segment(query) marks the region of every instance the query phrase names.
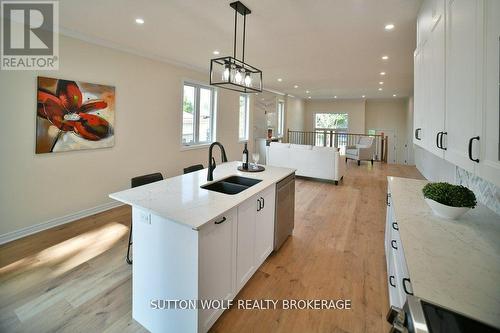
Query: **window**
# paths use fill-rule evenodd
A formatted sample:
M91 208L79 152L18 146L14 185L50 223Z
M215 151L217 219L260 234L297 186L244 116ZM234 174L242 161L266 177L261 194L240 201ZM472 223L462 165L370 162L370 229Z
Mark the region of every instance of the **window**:
M245 94L241 94L239 100L239 141L247 141L248 139L249 125L249 96Z
M279 137L283 137L284 131L284 102L282 101L278 101L277 110L277 118L278 116L277 123L277 136Z
M190 146L210 143L214 141L215 133L215 113L216 93L214 88L202 85L190 83L184 83L183 96L182 121L182 135L181 142L183 146Z
M330 142L330 135L325 131L333 131L333 133L348 133L348 114L344 113L315 113L314 118L315 140L314 144L320 146L327 145L325 146L330 146L330 145L341 148L341 150L346 147L348 137L347 134L338 134L332 137L333 142Z
M348 129L348 114L342 113L343 114L335 113L316 113L315 115L314 124L315 130L336 130L336 132L346 132Z

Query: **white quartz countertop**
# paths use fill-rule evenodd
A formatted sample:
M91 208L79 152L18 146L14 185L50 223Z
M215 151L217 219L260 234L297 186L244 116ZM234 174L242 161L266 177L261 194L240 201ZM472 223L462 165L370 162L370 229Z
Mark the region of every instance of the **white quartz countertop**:
M470 211L458 220L447 220L435 216L424 200L422 190L427 181L393 177L388 177L388 182L393 202L395 218L398 224L401 238L414 295L493 326L500 328L500 216L481 205Z
M196 229L246 200L271 185L280 181L296 171L295 169L267 166L265 171L254 173L237 171L237 167L242 163L238 162L228 162L217 165L213 173L214 182L230 176L235 175L263 180L262 181L235 195L230 195L204 189L200 186L213 182L207 182L207 169L198 171L142 186L110 194L109 197L116 200L148 211L161 217L187 226Z

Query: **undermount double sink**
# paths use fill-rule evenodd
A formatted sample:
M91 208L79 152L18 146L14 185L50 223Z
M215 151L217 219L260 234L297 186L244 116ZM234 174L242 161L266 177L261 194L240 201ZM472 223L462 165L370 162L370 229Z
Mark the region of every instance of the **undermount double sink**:
M232 195L237 194L262 181L258 179L256 179L238 176L230 176L230 177L205 185L201 186L201 188L226 194Z

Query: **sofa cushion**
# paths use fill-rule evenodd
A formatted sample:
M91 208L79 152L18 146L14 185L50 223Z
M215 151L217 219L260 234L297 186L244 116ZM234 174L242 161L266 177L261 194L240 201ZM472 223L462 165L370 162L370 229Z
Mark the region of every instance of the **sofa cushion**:
M321 151L325 152L330 151L334 151L332 152L338 151L338 148L333 147L317 146L313 146L312 149L314 151Z
M288 143L272 142L271 141L270 146L272 146L274 148L290 148L290 144Z
M372 145L373 141L373 137L364 136L359 139L357 146L361 148L362 147L370 147Z
M348 155L358 155L358 149L356 148L357 149L348 148L347 150L346 148L345 154Z
M304 145L294 144L290 144L290 148L294 149L311 150L312 148L312 146L310 145Z

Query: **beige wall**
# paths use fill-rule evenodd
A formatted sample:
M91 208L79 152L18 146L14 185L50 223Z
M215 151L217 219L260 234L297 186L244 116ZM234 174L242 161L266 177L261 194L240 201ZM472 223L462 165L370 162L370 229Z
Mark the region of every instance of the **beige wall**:
M304 99L287 96L286 99L286 112L285 132L286 129L302 131L304 130L305 104Z
M407 159L407 150L404 148L407 141L406 118L408 103L406 99L392 100L368 100L366 104L366 130L372 129L391 130L395 130L396 140L396 162L399 164L404 164Z
M207 164L208 157L207 148L194 150L180 151L180 136L182 80L187 79L206 82L209 75L136 56L61 36L60 43L60 70L47 72L21 71L1 71L0 76L1 123L0 146L1 165L0 178L0 235L109 202L108 193L128 188L131 177L160 170L166 178L179 175L183 167L197 163ZM36 100L36 75L64 78L116 86L115 147L108 149L36 155L34 151L35 144ZM218 114L217 137L225 146L230 160L240 159L242 147L238 140L238 93L220 89L218 97Z
M305 110L304 127L306 131L310 131L314 130L313 126L314 114L317 113L347 113L349 118L349 133L358 133L363 134L365 131L365 100L359 100L306 100L305 105Z

